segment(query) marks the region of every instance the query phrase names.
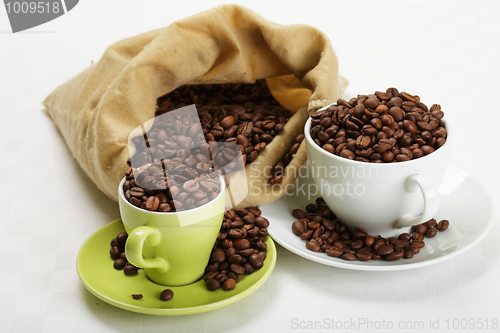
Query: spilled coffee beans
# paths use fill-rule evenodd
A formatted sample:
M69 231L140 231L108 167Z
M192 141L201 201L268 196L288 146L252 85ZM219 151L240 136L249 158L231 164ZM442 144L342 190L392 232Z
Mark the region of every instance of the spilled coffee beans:
M111 245L110 254L111 258L114 260L113 267L117 270L123 270L125 275L137 275L139 268L128 262L126 258L125 251L125 243L129 235L125 232L120 232L116 237L112 239L110 245Z
M449 226L449 220L443 220L438 223L433 219L421 224L412 227L412 234L403 233L397 237L384 238L380 236L369 235L366 230L358 228L351 232L346 225L339 221L320 196L314 204L306 205L306 210L298 209L293 210L292 215L297 219L291 227L293 233L306 242L305 245L308 250L316 252L324 252L329 256L341 258L348 261L355 260L364 261L384 259L390 261L394 261L402 258L409 259L418 253L425 246L424 237L432 238L440 231L445 231Z
M210 291L215 291L222 287L223 290L232 290L240 280L240 276L250 274L263 267L266 258L267 246L264 240L267 235L267 228L270 222L262 216L259 207L249 207L245 209L230 209L225 212L221 228L213 249L203 277L206 287ZM126 275L137 275L139 268L128 262L125 255L125 243L128 236L126 232L122 232L110 241L110 256L114 260L113 267L119 270L123 270ZM173 290L165 289L160 295L160 300L167 301L173 298Z
M208 290L214 291L222 287L223 290L231 290L235 288L240 275L250 274L259 269L263 266L266 255L267 245L264 241L269 223L267 219L261 216L261 211L256 207L250 207L246 209L231 209L225 212L221 229L211 255L210 261L206 269L206 273L204 279Z

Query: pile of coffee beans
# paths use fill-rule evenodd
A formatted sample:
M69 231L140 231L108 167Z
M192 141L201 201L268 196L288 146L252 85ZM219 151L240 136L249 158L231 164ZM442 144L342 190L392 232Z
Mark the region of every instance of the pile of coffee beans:
M272 140L284 127L292 114L279 105L270 92L265 80L259 80L254 84L231 83L216 85L190 85L181 87L158 99L155 115L164 121L155 121L152 127L145 137L147 143L141 146L132 158L140 158L145 163L153 163L155 159L163 159L162 155L170 156L175 149L185 149L196 146L206 142L225 142L232 143L238 146L242 154L245 165L253 162ZM201 130L190 122L183 120L165 118L167 112L195 103L201 125ZM171 135L182 135L182 144L172 145ZM135 141L144 141L141 137ZM195 134L196 138L190 138Z
M239 276L243 274L250 274L261 268L266 257L267 244L262 240L267 234L268 220L261 216L261 211L256 207L250 207L246 209L231 209L225 212L221 229L211 255L204 279L208 290L213 291L219 289L222 285L222 290L231 290L235 288L236 284L240 280Z
M364 261L384 259L390 261L394 261L402 258L409 259L418 253L425 246L424 237L431 238L439 232L447 230L449 226L449 220L442 220L438 224L434 218L422 224L412 227L412 234L402 233L397 237L391 237L387 238L369 235L365 229L358 228L351 232L347 226L338 220L321 197L316 200L316 204L310 204L306 206L306 211L296 208L291 214L299 220L292 223L292 232L306 242L306 249L316 252L321 251L332 257L338 257L348 261L355 260Z
M217 197L221 189L221 184L218 177L219 172L211 172L203 173L198 169L188 167L194 164L200 165L203 164L203 154L189 154L185 149L186 154L180 153L178 158L149 165L145 165L138 169L129 168L126 172L126 180L122 186L126 200L135 206L149 211L166 212L182 211L194 208L205 204ZM198 159L202 161L197 163ZM170 170L167 174L166 170Z
M419 158L433 152L444 144L446 140L447 132L441 120L444 115L439 104L434 104L429 108L421 102L419 96L409 94L405 92L400 92L395 88L390 88L383 92L378 91L371 95L361 95L348 101L339 98L336 104L326 109L312 114L310 134L315 143L328 152L345 158L358 161L380 163L401 162Z
M260 80L253 84L190 85L181 87L158 99L156 117L150 130L145 135L131 139L137 150L128 163L136 168L126 170L127 182L123 189L127 200L138 207L154 211L166 212L186 210L202 205L211 200L211 190L205 191L207 197L197 189L191 188L192 182L187 185L191 191L184 188L185 183L223 168L230 171L253 162L277 134L281 132L291 115L272 97L265 80ZM198 120L189 115L179 115L171 116L167 112L191 104L196 104ZM170 187L184 182L179 193L174 188L175 196ZM160 198L154 199L156 193L164 193L167 198L160 194ZM143 188L145 195L137 188Z
M125 245L128 235L126 232L120 232L116 237L112 239L110 245L111 245L110 254L111 257L114 261L113 267L118 270L123 270L125 275L137 275L139 268L130 263L127 259L125 253Z
M205 270L204 280L208 290L215 291L222 286L222 290L232 290L240 280L239 276L243 274L250 274L261 268L266 257L267 245L264 240L270 222L261 215L259 207L250 207L245 209L230 209L225 212L222 225L216 241L212 250L209 262ZM139 268L128 262L125 253L125 244L129 234L125 232L121 232L111 240L110 256L114 261L113 267L118 270L123 270L126 275L136 275ZM167 289L160 294L160 300L169 301L173 296L173 290Z
M196 106L219 105L230 105L253 106L260 105L268 109L272 109L280 106L271 93L267 85L266 80L262 79L252 83L235 83L187 85L180 87L165 95L160 97L157 102L158 105L157 114L161 113L188 105L195 104Z

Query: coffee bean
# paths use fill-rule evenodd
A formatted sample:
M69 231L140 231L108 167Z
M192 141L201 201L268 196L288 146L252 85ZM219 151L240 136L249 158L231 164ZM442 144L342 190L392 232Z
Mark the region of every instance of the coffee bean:
M143 189L139 187L132 187L129 192L131 196L138 198L142 198L143 195L144 197L144 189Z
M404 247L405 252L406 251L409 251L413 253L414 254L415 254L419 253L420 249L420 247L416 245L408 245Z
M258 254L254 254L249 257L248 261L252 266L253 268L257 269L262 267L263 265L263 258Z
M245 260L242 256L238 254L235 254L228 257L228 262L231 264L242 264L246 261Z
M224 282L223 286L223 290L227 291L230 290L234 289L236 285L236 283L235 279L231 278L229 278Z
M419 234L425 234L427 230L427 228L424 224L420 224L416 226L414 226L414 231Z
M150 196L147 200L146 203L146 209L150 211L156 211L158 208L160 203L158 197L154 196Z
M230 266L230 270L234 273L238 275L241 275L245 273L245 268L242 266L238 264L231 264Z
M360 252L356 253L356 258L361 261L368 261L372 258L372 254L370 253L369 253Z
M212 252L211 259L212 262L216 262L220 264L221 263L225 261L225 255L224 251L219 250L215 250L217 251Z
M308 240L312 237L314 230L308 230L310 231L305 231L300 234L299 237L300 238L303 240Z
M447 220L441 220L437 225L437 229L441 232L447 230L449 226L449 221Z
M389 261L393 261L401 259L404 255L406 253L402 252L393 252L389 254L384 258Z
M373 250L379 250L377 249L383 246L385 246L385 240L381 238L377 238L374 242L372 246Z
M114 268L118 270L122 270L125 266L126 265L126 261L122 259L119 259L115 260L114 264Z
M237 284L240 281L239 276L235 274L232 272L228 272L227 275L228 278L230 278L234 279Z
M210 291L214 291L220 288L220 284L216 279L212 278L205 281L207 282L205 282L207 289Z
M118 259L121 253L121 251L119 247L117 246L113 246L110 250L110 255L112 259Z
M367 235L365 238L365 246L369 247L373 245L375 241L374 237L370 235Z
M300 209L296 209L294 210L293 210L292 214L295 218L300 219L305 218L306 214L307 213Z
M203 280L207 281L208 279L212 279L220 273L217 271L212 271L207 273L203 276Z
M398 238L400 240L410 241L411 239L411 235L407 233L403 233L399 235Z
M263 228L267 228L269 226L269 222L266 218L262 217L258 216L260 217L255 218L255 223L258 227Z
M371 247L363 247L359 249L358 248L357 253L371 253L371 249L372 251Z
M425 145L420 148L424 154L425 155L427 155L433 152L434 152L434 148L432 146L428 145Z
M206 273L213 271L215 271L219 270L219 264L220 263L216 262L211 265L207 266L205 270Z
M431 219L423 224L425 225L425 226L430 229L435 228L437 227L437 223L435 219Z
M170 289L166 289L162 291L160 295L160 300L164 301L168 301L172 299L174 295L173 291Z
M226 130L233 126L235 123L235 118L232 116L228 116L221 120L220 125Z
M227 234L227 236L233 239L237 239L243 237L244 233L245 232L241 229L230 229Z
M311 240L306 243L306 248L310 250L315 252L319 252L320 250L320 245L315 240Z
M355 153L350 150L346 149L345 149L340 152L339 156L352 160L355 159L356 155Z
M376 249L376 254L381 256L388 255L394 252L394 248L392 246L384 245L385 246L380 246L380 247Z
M429 228L425 234L425 237L431 238L435 237L438 231L438 229L436 228L430 228L430 230Z
M230 246L223 246L223 244L222 244L225 240L221 241L218 243L220 244L223 251L227 248L227 249L225 252L225 258L227 262L228 260L228 258L233 255L237 254L239 252L233 247L232 246L232 242L231 242ZM214 247L213 251L215 251L219 249ZM229 245L228 243L227 245Z
M143 295L141 294L132 294L133 299L138 300L143 298Z
M135 266L129 263L124 266L123 270L126 276L127 275L134 275L138 273L138 267Z
M404 252L404 258L407 259L411 259L414 255L415 254L411 251L408 251Z
M356 255L355 255L351 253L345 253L342 255L342 259L349 261L356 260Z
M123 232L119 233L116 237L116 241L119 245L120 244L124 245L128 237L128 234L126 232Z
M368 234L366 230L361 228L358 228L354 230L353 235L356 238L363 238L367 236Z
M221 284L223 284L228 278L228 277L225 273L221 272L222 273L218 273L215 277L216 280Z
M335 247L333 247L325 250L325 253L330 256L335 257L339 257L343 255L343 250Z
M425 245L424 241L420 240L411 240L413 241L409 244L414 245L420 248L423 248Z
M424 239L424 238L423 234L415 233L413 233L412 236L412 240L418 240L420 241Z
M257 143L254 148L257 153L261 153L266 147L267 146L266 142L259 142L261 143Z
M251 265L251 264L247 262L243 264L244 270L245 268L245 273L247 274L251 274L253 273L255 269Z
M267 246L261 238L260 240L256 242L254 246L256 250L263 251L267 250Z
M240 238L233 241L234 247L238 250L244 250L249 248L250 246L250 241L244 238Z
M253 254L255 253L255 249L251 248L247 248L249 249L240 250L239 253L242 257L248 257Z
M352 249L357 250L363 247L364 243L363 241L358 239L358 240L352 243L351 246Z

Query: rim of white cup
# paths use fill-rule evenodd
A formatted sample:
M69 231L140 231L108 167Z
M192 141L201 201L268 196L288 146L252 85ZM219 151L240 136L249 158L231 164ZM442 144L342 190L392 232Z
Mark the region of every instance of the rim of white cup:
M163 215L167 214L183 214L192 213L199 209L204 208L211 204L215 203L224 192L226 188L224 180L222 176L218 176L221 184L221 188L219 193L216 198L212 199L207 203L198 207L192 209L180 211L170 212L163 212L151 211L143 209L132 204L125 198L123 189L123 185L126 180L126 176L122 179L118 187L119 196L126 204L132 208L142 212L147 212L147 213Z
M312 118L309 117L304 127L304 132L306 140L307 145L316 150L334 159L338 159L345 163L350 163L362 165L368 165L387 168L392 167L396 167L402 163L405 165L418 163L427 157L431 156L439 152L444 147L448 148L451 144L449 138L452 137L453 130L450 127L449 122L444 116L441 120L447 132L446 139L445 143L440 147L433 152L429 154L416 159L411 159L413 160L391 163L374 163L361 161L351 160L328 152L314 142L310 134L310 130ZM335 102L318 110L319 111L325 110L329 107L335 104Z

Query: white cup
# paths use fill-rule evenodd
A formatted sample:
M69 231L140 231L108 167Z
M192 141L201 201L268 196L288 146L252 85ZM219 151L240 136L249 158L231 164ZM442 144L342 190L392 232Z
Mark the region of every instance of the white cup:
M439 207L439 197L438 190L443 178L448 163L452 134L448 122L441 120L447 131L447 135L445 144L430 154L414 160L392 163L372 163L350 160L330 153L324 150L313 141L310 134L311 118L308 119L304 128L305 133L309 172L328 206L342 222L352 229L357 228L366 229L369 234L387 237L396 236L403 232L409 232L409 227L425 222L434 217Z

